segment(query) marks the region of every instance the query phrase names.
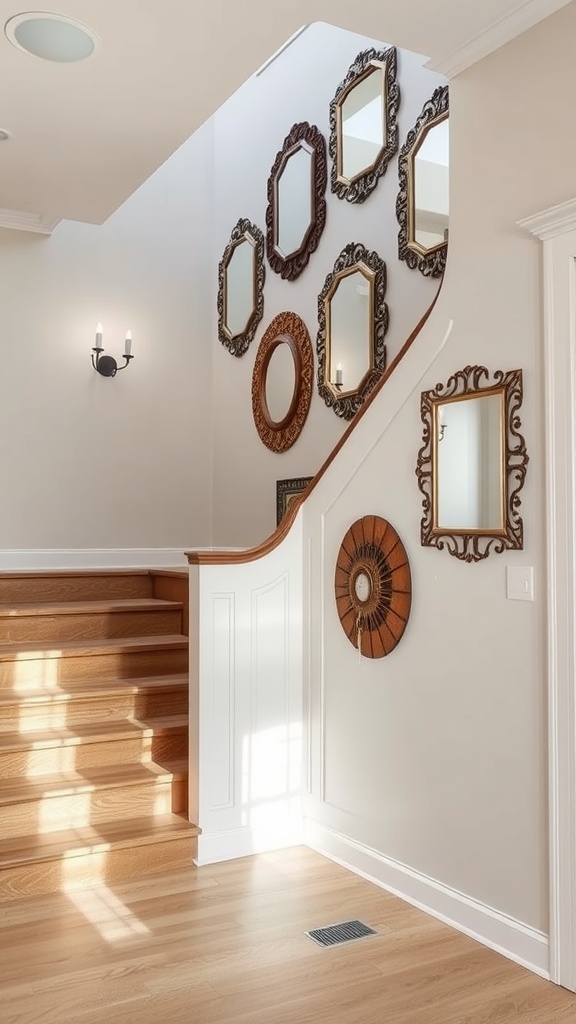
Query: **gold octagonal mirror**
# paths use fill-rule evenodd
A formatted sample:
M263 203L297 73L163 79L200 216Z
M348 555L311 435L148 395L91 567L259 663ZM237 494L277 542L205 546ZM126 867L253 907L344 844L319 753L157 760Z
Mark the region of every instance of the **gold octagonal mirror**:
M340 198L352 202L363 202L374 189L398 147L398 130L396 118L400 95L396 79L396 49L392 47L382 51L370 49L360 53L339 86L330 106L330 155L332 159L331 190Z
M318 301L318 316L319 326L317 338L318 370L318 392L328 406L345 419L351 419L383 373L386 361L385 335L388 327L388 309L384 300L386 289L386 265L375 252L370 252L362 244L350 243L341 253L335 263L333 272L327 276Z
M326 221L326 206L325 195L327 180L326 144L323 136L315 126L302 122L293 126L276 158L268 180L268 204L266 214L266 244L268 261L272 269L284 279L294 280L301 274L318 245Z
M447 255L449 220L449 143L448 86L442 86L435 91L431 100L426 103L415 126L408 134L406 142L399 153L398 166L400 187L397 199L397 215L400 228L398 239L400 259L405 260L410 269L418 269L426 276L437 277L443 273Z
M485 367L469 366L451 377L445 386L439 383L434 391L422 392L421 399L424 444L419 452L416 472L423 497L423 518L421 524L421 542L423 546L435 546L467 562L481 560L492 552L500 553L506 549L521 549L523 545L523 523L519 514L520 502L519 492L523 486L528 460L524 439L519 431L520 421L519 411L523 395L521 370L494 373L492 382Z
M262 232L248 220L240 219L234 229L219 266L218 313L218 327L219 339L233 355L240 356L247 350L263 314L264 254L264 241Z

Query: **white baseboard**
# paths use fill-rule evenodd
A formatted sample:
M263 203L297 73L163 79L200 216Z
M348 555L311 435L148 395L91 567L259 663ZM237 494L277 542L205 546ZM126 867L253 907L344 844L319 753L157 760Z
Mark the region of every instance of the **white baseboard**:
M118 549L0 549L0 571L39 571L114 568L187 568L188 563L184 553L184 548L165 548L143 549L138 548Z
M260 853L302 845L303 841L303 834L301 825L293 823L292 827L288 828L281 837L270 835L263 835L250 828L231 830L221 833L203 834L198 837L198 843L197 856L194 862L199 866L235 859Z
M304 842L311 848L440 920L541 976L549 981L549 941L548 936L412 869L317 823L307 820L304 824Z

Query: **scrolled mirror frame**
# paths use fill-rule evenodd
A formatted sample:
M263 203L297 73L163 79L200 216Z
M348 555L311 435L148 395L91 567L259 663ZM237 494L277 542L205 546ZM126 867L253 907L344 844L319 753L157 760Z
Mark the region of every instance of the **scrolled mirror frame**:
M327 406L343 419L350 420L364 402L386 369L386 353L385 336L388 328L389 314L385 300L387 281L386 264L375 251L369 251L362 243L349 243L341 252L334 264L333 271L326 276L323 288L318 297L318 329L316 345L318 363L317 378L317 391ZM329 359L328 355L330 340L328 336L329 316L326 309L328 297L333 294L335 281L345 277L352 270L363 267L371 271L372 287L372 363L356 390L339 395L328 382Z
M327 154L325 138L317 127L306 122L295 123L286 137L271 169L267 184L266 237L266 252L269 265L274 272L280 275L282 279L292 281L297 279L306 267L313 252L317 249L326 221ZM278 185L282 172L291 156L301 147L304 142L312 149L311 190L311 222L300 246L297 251L285 257L277 251L278 228L280 219L279 206Z
M263 317L264 305L263 293L265 277L264 252L264 237L262 231L248 219L240 218L235 226L218 267L218 295L217 299L218 321L218 334L220 342L235 356L240 357L246 352L255 335L258 325ZM232 336L226 326L226 272L234 250L244 237L254 246L254 272L253 310L245 330L240 334Z
M385 172L390 161L398 149L398 136L397 113L400 101L400 90L396 79L397 67L397 50L393 46L384 50L368 49L359 53L348 71L346 76L339 85L331 102L329 111L330 123L329 153L332 161L331 170L331 190L338 198L353 202L364 202L376 187L380 178ZM351 89L370 72L370 68L380 66L383 70L384 144L377 159L371 166L351 180L344 179L341 173L341 105Z
M266 330L257 351L252 378L252 407L255 426L262 442L271 450L278 453L288 450L298 438L302 430L309 411L313 387L314 364L311 340L305 324L297 314L290 312L282 312L273 319ZM266 377L271 358L278 345L284 343L289 346L294 362L295 384L293 396L288 411L281 421L275 422L270 415L266 400Z
M398 258L406 262L410 269L418 269L424 276L434 278L442 275L445 268L448 245L447 241L424 253L421 248L414 240L414 201L413 159L419 145L430 128L448 117L449 111L449 86L440 86L434 92L430 100L426 102L414 127L410 130L398 156L399 190L396 203L396 214L400 228L398 236Z
M421 521L421 545L447 550L450 554L466 562L473 562L485 559L491 553L499 554L508 549L522 550L523 546L523 521L520 515L520 492L524 484L529 459L524 438L520 431L521 421L519 412L523 399L523 385L522 370L495 371L490 382L490 372L483 366L468 366L450 377L446 385L439 383L435 389L422 392L420 408L423 427L423 444L418 453L416 472L419 488L423 496L423 515ZM502 530L479 529L474 531L468 528L461 531L441 528L434 521L436 487L435 464L436 431L434 411L435 406L449 399L468 395L477 397L502 389L504 396L504 416L503 431L504 453L504 526Z

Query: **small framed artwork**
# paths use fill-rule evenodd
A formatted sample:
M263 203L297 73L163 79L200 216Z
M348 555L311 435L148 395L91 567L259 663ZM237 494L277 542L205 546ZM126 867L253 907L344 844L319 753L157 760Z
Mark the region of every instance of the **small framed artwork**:
M301 495L313 478L309 477L280 480L276 481L276 503L277 525L279 525L284 515L287 511L294 500Z

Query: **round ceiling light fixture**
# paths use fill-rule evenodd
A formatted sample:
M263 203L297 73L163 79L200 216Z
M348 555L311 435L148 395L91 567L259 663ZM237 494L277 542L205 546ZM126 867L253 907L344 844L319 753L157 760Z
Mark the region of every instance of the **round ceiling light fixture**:
M9 19L5 26L5 33L9 41L19 49L41 59L62 63L76 62L87 59L94 51L99 41L95 33L81 23L62 15L43 12L27 12L15 16Z
M13 135L8 131L0 128L0 142L8 141L12 139Z

